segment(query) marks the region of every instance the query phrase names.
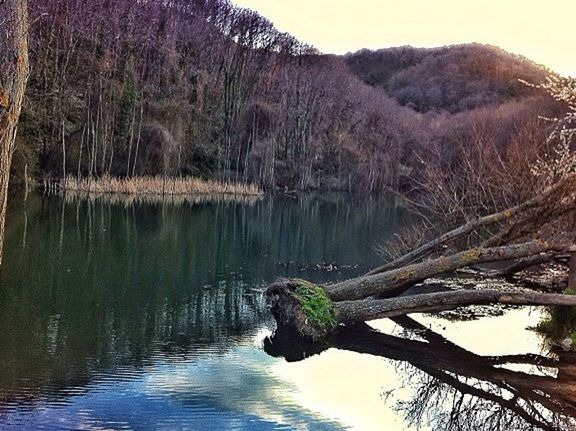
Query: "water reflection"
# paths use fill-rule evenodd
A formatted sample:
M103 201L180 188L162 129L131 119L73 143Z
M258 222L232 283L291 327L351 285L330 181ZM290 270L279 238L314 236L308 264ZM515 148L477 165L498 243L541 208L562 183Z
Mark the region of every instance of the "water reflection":
M110 193L95 193L68 191L64 191L58 194L69 203L75 203L89 200L94 203L102 203L110 205L121 205L127 207L146 205L157 205L168 206L191 205L216 204L227 202L249 204L253 204L263 199L263 195L252 195L216 194L178 194L174 195L150 194L132 194Z
M199 366L198 375L220 384L222 391L211 395L202 386L190 397L212 412L212 421L227 416L225 399L231 400L239 388L230 384L231 371L218 375L224 357L259 331L267 318L260 290L278 276L299 276L323 282L356 275L377 262L372 245L393 230L397 220L402 221L402 213L385 200L358 201L344 197L321 199L311 196L299 199L269 197L258 200L162 203L111 202L104 200L62 199L56 196L31 195L25 202L13 198L8 219L4 264L0 276L0 427L4 422L2 416L31 409L37 416L39 406L52 408L80 402L85 410L93 411L96 402L104 412L101 390L106 392L107 409L114 405L115 387L129 388L132 384L141 389L143 381L158 377L157 367ZM45 425L70 419L70 427L77 428L79 411L70 408L65 413L47 418ZM252 397L245 396L243 420L256 421L258 406ZM137 396L129 402L131 411L143 411L147 402ZM102 421L110 428L125 426L100 416L91 423ZM202 368L214 357L219 366ZM309 413L299 410L300 420ZM120 416L110 411L110 418Z
M279 350L279 343L272 343L275 353L306 360L292 363L266 355L260 343L269 327L261 293L263 287L278 277L303 277L323 283L354 276L379 263L371 247L403 223L407 215L386 200L358 200L348 197L267 198L247 201L223 200L166 204L70 199L33 195L26 201L12 199L7 230L5 264L0 273L0 428L15 429L322 429L405 429L473 430L573 429L576 401L576 357L556 350L545 357L530 349L505 346L504 353L478 353L474 347L509 343L525 333L527 315L510 313L476 322L442 322L452 341L412 320L397 320L395 329L379 332L364 326L343 329L328 350L311 358L312 348ZM497 340L494 336L502 328L507 328Z
M302 359L321 352L328 348L333 348L391 359L397 362L397 372L411 389L409 398L396 403L395 410L405 418L406 426L427 427L437 430L529 430L533 429L556 430L576 429L576 353L554 350L548 357L532 353L492 356L484 356L473 353L448 340L443 336L409 317L392 319L403 331L401 336L382 333L365 324L341 327L330 345L316 346L298 344L291 334L275 334L264 341L265 351L274 356L283 356L289 361ZM385 396L393 398L394 390L387 390Z

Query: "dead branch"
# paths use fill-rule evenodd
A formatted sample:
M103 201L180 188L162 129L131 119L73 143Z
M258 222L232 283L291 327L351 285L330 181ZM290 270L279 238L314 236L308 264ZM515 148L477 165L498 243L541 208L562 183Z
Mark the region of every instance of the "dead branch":
M363 299L374 296L387 297L397 295L410 286L425 279L475 264L524 258L549 252L559 252L566 251L569 246L569 243L552 243L540 240L535 240L524 243L490 248L474 248L449 256L445 256L414 264L386 272L369 275L345 281L326 288L328 294L333 301L356 300Z
M371 271L366 275L374 275L388 271L419 261L437 251L448 244L452 243L482 228L509 220L513 217L517 215L538 207L547 208L545 204L551 201L560 202L560 197L566 194L567 190L571 193L576 182L576 175L568 175L564 180L549 187L530 200L511 208L495 213L475 219L459 227L448 232L395 260ZM505 233L498 234L499 242L502 242ZM543 224L550 218L539 217ZM495 245L499 245L495 239L493 244L487 243L486 246ZM526 220L521 220L520 226L526 225ZM507 228L504 232L508 232L512 228Z
M464 306L475 305L503 304L508 305L576 306L576 296L570 295L540 293L534 292L506 292L495 290L464 290L407 296L379 300L343 301L335 303L338 320L342 322L357 321L362 321L394 317L412 313L429 313L450 310Z

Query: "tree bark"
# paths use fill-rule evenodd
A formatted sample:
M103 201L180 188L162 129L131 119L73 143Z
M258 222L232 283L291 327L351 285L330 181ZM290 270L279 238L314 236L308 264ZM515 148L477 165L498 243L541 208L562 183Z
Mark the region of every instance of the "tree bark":
M576 246L572 246L570 249L569 260L569 269L568 284L568 288L572 290L576 290Z
M0 19L4 30L0 35L0 265L2 261L2 248L4 236L9 176L18 123L29 71L28 52L28 27L27 0L5 0L0 2Z
M392 318L414 313L428 313L444 311L472 305L504 304L509 305L555 306L576 306L576 295L551 294L547 293L489 290L461 290L396 297L384 299L344 300L330 303L334 317L329 325L317 325L306 309L310 307L303 304L301 296L296 293L297 286L309 282L288 279L279 281L269 286L266 292L267 302L277 322L277 330L284 334L290 333L303 340L314 343L329 338L339 323L348 323L361 322L383 318Z
M342 282L326 288L328 295L333 301L358 300L376 296L384 297L395 296L410 286L425 279L475 264L518 259L553 251L563 251L567 248L566 244L551 243L540 240L535 240L524 243L492 248L474 248L449 256L445 256L385 272L360 277Z
M449 310L465 306L474 305L504 304L509 305L576 306L576 296L572 295L553 294L532 292L510 292L494 290L462 290L391 298L380 300L344 301L335 303L337 320L341 322L365 321L383 318L395 317L413 313L428 313Z

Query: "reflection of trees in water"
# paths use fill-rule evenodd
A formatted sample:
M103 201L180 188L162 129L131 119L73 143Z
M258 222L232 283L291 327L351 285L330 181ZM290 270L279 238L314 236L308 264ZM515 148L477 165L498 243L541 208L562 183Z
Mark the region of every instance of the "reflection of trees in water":
M109 289L109 299L92 289L90 285L81 288L73 295L60 291L49 292L46 298L26 295L15 298L16 303L1 306L0 325L2 329L0 336L0 393L6 397L44 396L86 384L95 376L113 375L117 373L126 375L161 358L181 360L210 352L221 352L227 350L236 338L252 333L263 319L263 306L259 295L243 294L241 284L222 283L216 288L185 294L172 293L167 289L152 295L145 291L139 301L134 298L138 293Z
M335 336L331 345L322 347L304 346L304 351L295 351L294 341L284 334L277 335L265 341L265 349L271 354L284 356L291 360L298 360L305 356L304 352L311 352L330 347L383 357L403 362L398 366L398 372L402 374L405 384L414 390L409 401L398 401L396 408L412 426L428 425L437 430L529 430L533 429L562 430L576 429L576 357L575 353L557 352L549 357L531 354L498 356L491 357L478 355L464 349L407 317L394 319L400 325L418 338L403 338L377 332L367 325L359 325L341 328ZM519 365L530 371L514 371L505 367ZM394 394L394 390L385 392L385 398L390 398Z
M85 202L69 205L60 200L28 202L27 216L36 218L12 231L9 264L3 270L0 280L0 393L3 398L22 401L59 393L87 384L94 376L132 372L126 366L138 369L159 357L180 359L211 351L226 350L237 337L255 330L265 317L261 293L252 290L251 280L226 269L224 247L214 248L206 226L190 225L176 214L152 208L141 211ZM180 235L183 241L195 241L192 247L177 247ZM27 241L21 241L21 235L26 235Z
M22 207L22 200L14 199L9 218L5 261L0 280L0 397L16 399L65 393L69 388L85 385L95 376L129 372L151 363L158 357L179 359L226 349L238 338L253 333L266 317L259 288L281 275L306 274L300 269L319 262L362 260L371 252L366 241L359 241L365 250L350 245L349 237L375 238L387 206L376 200L359 205L342 199L265 199L250 203L227 200L212 203L169 205L118 205L96 200L71 200L31 195ZM312 275L327 280L347 275L315 270ZM381 229L392 229L391 223Z
M403 327L417 330L427 345L414 345L407 351L404 360L411 365L406 366L406 381L417 390L410 401L398 403L398 410L403 412L408 422L413 425L429 422L435 430L503 430L508 429L519 430L539 428L552 430L571 429L575 426L576 400L575 376L569 374L576 368L576 357L562 353L556 358L530 354L487 357L474 354L451 343L439 335L406 318L397 320ZM528 366L530 372L513 371L503 367L511 364Z
M67 203L73 204L88 200L111 205L122 205L128 207L135 205L170 205L174 206L187 205L198 205L216 203L234 202L248 205L253 204L262 199L262 195L255 195L213 194L178 194L172 195L168 194L164 195L160 194L133 194L111 193L90 193L82 191L65 191L60 194Z

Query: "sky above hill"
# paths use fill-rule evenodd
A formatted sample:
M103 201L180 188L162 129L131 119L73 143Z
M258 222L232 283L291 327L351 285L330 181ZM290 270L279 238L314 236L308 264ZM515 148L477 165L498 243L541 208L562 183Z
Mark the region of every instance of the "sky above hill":
M289 32L302 41L312 44L322 52L342 54L365 48L374 49L405 45L420 47L431 47L462 43L475 42L497 45L508 51L523 55L564 75L576 76L576 28L573 22L576 11L576 0L352 0L234 0L235 4L255 10L272 21L279 30Z

